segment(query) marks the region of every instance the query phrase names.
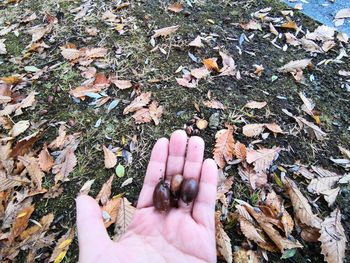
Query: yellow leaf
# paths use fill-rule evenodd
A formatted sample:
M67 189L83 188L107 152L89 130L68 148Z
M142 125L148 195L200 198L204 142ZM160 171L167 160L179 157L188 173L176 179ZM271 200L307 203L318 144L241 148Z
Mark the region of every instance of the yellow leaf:
M218 66L216 60L217 62L217 58L207 58L209 59L204 59L202 62L207 69L210 70L214 71L219 72L220 70Z
M68 239L64 241L57 247L60 249L62 249L69 245L71 244L69 243L71 243L73 239Z
M62 262L62 261L65 256L67 252L68 251L62 251L56 258L54 261L54 263L58 263Z

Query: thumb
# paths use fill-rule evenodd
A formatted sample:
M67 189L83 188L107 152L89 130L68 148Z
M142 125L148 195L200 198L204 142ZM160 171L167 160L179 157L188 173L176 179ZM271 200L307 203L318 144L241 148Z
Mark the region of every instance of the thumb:
M88 250L103 242L109 241L110 239L104 224L101 210L96 201L91 197L87 195L81 195L76 198L77 212L77 220L78 238L80 250Z

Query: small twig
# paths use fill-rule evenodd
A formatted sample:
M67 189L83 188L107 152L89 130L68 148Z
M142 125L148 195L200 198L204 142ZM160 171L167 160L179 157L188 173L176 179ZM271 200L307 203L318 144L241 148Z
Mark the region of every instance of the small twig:
M167 60L168 60L170 53L171 50L173 37L171 37L170 40L168 52L166 59Z

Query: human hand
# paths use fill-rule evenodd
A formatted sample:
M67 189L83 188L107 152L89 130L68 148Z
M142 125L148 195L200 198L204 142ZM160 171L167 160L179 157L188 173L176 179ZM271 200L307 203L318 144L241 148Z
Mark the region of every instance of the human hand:
M115 242L110 239L104 226L101 211L95 200L87 195L77 197L77 218L79 249L79 263L96 262L192 262L216 262L215 224L214 217L217 181L217 167L213 159L208 159L203 162L204 142L200 137L192 137L187 141L187 136L184 131L178 130L171 135L170 141L165 138L161 138L154 145L134 217L127 231L120 241ZM184 178L196 178L199 183L199 192L194 202L188 205L179 200L179 208L172 208L166 213L159 212L154 209L152 199L154 189L159 180L164 177L168 183L174 174L183 174Z

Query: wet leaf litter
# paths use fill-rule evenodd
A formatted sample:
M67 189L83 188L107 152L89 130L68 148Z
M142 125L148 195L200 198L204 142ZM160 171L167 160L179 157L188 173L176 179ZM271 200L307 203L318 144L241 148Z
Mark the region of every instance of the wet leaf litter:
M347 63L348 36L327 26L312 24L298 14L299 7L294 10L264 2L264 6L257 6L252 3L209 3L175 2L165 6L152 1L146 4L123 2L113 6L105 3L101 10L87 2L59 6L49 3L47 13L34 10L19 1L6 3L3 9L9 12L22 8L18 15L0 19L1 186L0 191L1 257L8 260L33 262L34 258L59 262L75 258L76 248L73 214L64 214L60 208L65 201L73 209L72 201L78 192L95 196L100 205L105 225L117 240L125 232L135 210L134 205L144 174L145 168L151 145L155 139L170 134L171 130L184 128L189 136L199 135L205 138L208 157L213 157L221 169L216 210L217 247L220 260L239 262L248 258L254 262L281 259L298 261L301 252L311 260L323 260L323 256L314 256L308 245L318 247L327 262L344 262L348 228L346 221L349 213L343 205L349 182L349 144L344 135L348 135L349 121L343 109L348 102L349 78ZM173 209L171 197L175 196L185 202L193 202L197 186L178 177L174 182L160 182L159 198L161 210ZM334 18L337 24L348 21L347 10L339 10ZM82 28L72 39L65 36L73 34L62 25L72 28L71 20ZM153 11L167 18L163 21L150 16ZM210 17L200 16L198 10L207 10ZM133 37L144 46L132 47ZM221 9L225 13L218 17L213 10ZM237 16L240 7L249 11ZM337 94L324 92L333 89ZM21 251L12 249L20 245Z

